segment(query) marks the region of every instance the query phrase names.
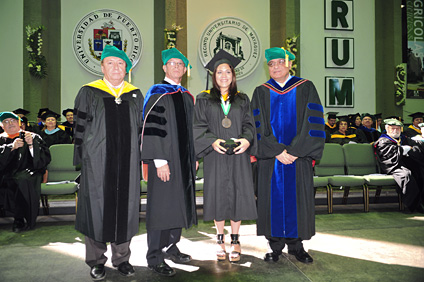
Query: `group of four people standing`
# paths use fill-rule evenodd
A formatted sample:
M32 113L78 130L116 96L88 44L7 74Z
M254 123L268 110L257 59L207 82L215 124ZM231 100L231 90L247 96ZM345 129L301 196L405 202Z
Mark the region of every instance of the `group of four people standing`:
M197 95L196 103L188 90L181 86L181 79L190 66L186 57L176 49L163 50L162 57L165 80L151 87L144 98L139 89L123 80L133 65L124 52L112 46L106 46L101 58L101 66L104 78L83 86L75 101L75 149L74 164L82 164L80 191L75 228L86 236L86 262L91 268L90 276L97 281L105 277L106 243L111 242L113 266L123 275L130 276L135 272L129 261L131 239L138 231L140 181L140 160L148 164L148 189L146 219L148 251L147 256L148 267L158 274L172 277L176 272L163 260L168 259L181 263L189 262L192 257L181 252L176 245L180 240L182 228L188 228L197 224L195 189L196 160L203 157L205 178L204 189L204 220L214 220L217 231L217 260L226 260L224 228L225 220L230 220L232 233L229 260L235 262L240 260L239 228L242 220L257 219L258 235L265 235L272 251L265 256L266 261L277 261L285 245L298 260L307 263L313 260L303 249L302 240L310 239L315 233L312 161L321 157L325 138L323 109L314 86L310 81L289 75L294 55L280 47L265 50L271 79L255 89L251 104L247 95L238 91L234 68L238 62L223 50L209 65L213 79L213 88ZM258 181L258 205L256 209L250 154L257 157Z

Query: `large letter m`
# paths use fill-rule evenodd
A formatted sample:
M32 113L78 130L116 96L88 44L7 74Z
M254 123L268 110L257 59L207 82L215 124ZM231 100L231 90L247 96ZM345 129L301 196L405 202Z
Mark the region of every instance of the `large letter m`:
M345 79L341 80L342 87L340 87L340 79L338 78L331 78L333 79L329 79L329 105L344 105L349 106L353 106L353 79ZM337 100L337 104L336 103L336 98Z

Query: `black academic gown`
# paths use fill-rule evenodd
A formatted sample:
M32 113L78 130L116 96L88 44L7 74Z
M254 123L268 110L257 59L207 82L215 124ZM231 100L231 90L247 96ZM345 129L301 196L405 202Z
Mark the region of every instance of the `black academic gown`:
M417 129L412 125L411 124L408 128L404 129L404 130L403 134L406 136L411 138L416 136L417 135L421 135L421 130Z
M72 124L67 121L65 122L63 122L62 125L63 126L65 127L65 131L72 139L73 137L73 124Z
M142 139L142 160L148 164L148 175L146 224L147 230L165 230L179 228L188 228L197 223L195 199L195 159L193 139L193 114L194 98L185 88L162 81L161 84L153 85L146 94L143 111L145 122ZM170 171L170 181L164 183L157 175L157 170L154 164L153 159L167 160Z
M250 154L255 154L256 148L256 136L255 125L249 99L247 95L243 93L237 93L231 105L228 117L232 123L230 128L224 128L221 123L224 117L220 102L212 99L208 90L197 95L196 100L194 122L194 131L195 147L197 158L204 158L204 211L203 218L205 221L212 220L223 220L230 219L234 221L256 219L257 216L252 174L252 169L250 161ZM219 154L210 146L218 139L228 140L232 138L245 138L250 142L250 146L245 153L235 155Z
M25 218L29 227L32 228L35 226L36 220L38 214L41 189L41 183L43 175L47 166L51 160L50 153L48 147L38 134L32 133L33 139L33 150L34 154L32 157L27 143L22 147L12 151L12 143L17 137L10 139L4 132L0 137L0 206L3 205L5 209L14 213L15 218Z
M140 180L140 129L142 125L142 115L143 96L140 90L126 82L118 103L103 80L97 80L81 88L75 100L75 111L74 116L75 130L74 134L75 142L74 161L75 165L81 164L80 189L78 193L78 203L75 227L79 231L90 238L100 242L114 242L118 244L129 241L139 230Z
M336 143L342 145L350 143L350 142L361 143L357 135L356 134L356 130L352 130L350 127L346 132L346 134L343 134L339 131L338 130L331 135L328 143Z
M71 144L72 142L72 140L70 136L63 130L61 129L56 132L52 134L47 134L45 130L41 131L40 135L49 147L56 144Z
M328 122L326 123L325 124L325 129L326 135L331 136L331 134L333 134L337 131L338 131L337 125L335 124L332 126L330 126Z
M357 130L357 133L356 133L361 141L361 143L372 143L378 140L381 134L380 132L373 128L370 129L364 126L360 126Z
M258 209L257 234L272 237L276 237L310 239L315 233L315 211L312 160L321 158L325 140L323 109L317 92L312 82L293 76L286 84L283 89L272 79L255 89L252 99L252 108L256 125L258 144L257 161L258 171ZM292 165L284 165L275 158L286 149L289 154L299 157Z
M393 176L398 185L397 189L400 194L401 192L403 202L412 212L424 197L424 154L422 147L407 137L402 137L399 143L384 133L382 136L374 143L374 147L380 167L382 172ZM413 146L407 155L403 155L403 149L401 145Z

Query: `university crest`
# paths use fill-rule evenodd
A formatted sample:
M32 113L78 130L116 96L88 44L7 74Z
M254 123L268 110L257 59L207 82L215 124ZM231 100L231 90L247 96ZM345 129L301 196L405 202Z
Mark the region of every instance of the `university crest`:
M135 24L129 17L122 13L114 10L103 9L91 12L82 18L75 27L73 35L73 48L75 56L82 66L90 72L97 75L102 76L100 61L102 51L106 45L112 45L125 52L135 67L140 58L142 53L142 38L138 28Z
M227 17L223 18L220 18L210 23L204 30L200 38L198 52L203 65L206 65L221 48L242 61L236 68L235 71L238 79L243 79L252 73L258 65L261 59L260 57L261 51L259 38L255 30L246 22L241 19L233 17Z

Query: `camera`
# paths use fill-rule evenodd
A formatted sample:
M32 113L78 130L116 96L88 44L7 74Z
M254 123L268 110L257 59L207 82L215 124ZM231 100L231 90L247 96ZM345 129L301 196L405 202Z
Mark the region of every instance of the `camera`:
M24 143L25 141L25 132L24 131L20 131L19 136L20 139L23 139Z
M240 145L240 142L236 142L230 139L231 140L226 140L225 142L221 142L220 145L226 149L226 154L229 155L233 155L234 153L234 149Z

